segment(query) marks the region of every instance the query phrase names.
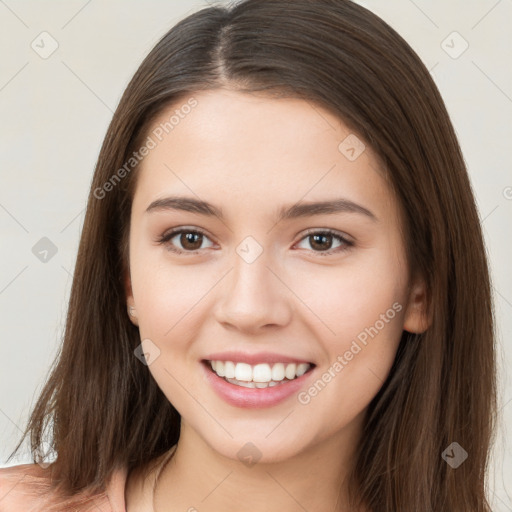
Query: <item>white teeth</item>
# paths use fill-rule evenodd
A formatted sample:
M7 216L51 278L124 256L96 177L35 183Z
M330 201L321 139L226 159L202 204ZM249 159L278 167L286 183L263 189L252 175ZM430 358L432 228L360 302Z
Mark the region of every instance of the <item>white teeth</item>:
M306 363L302 363L297 366L296 374L298 378L299 377L306 373L310 366L310 364Z
M229 361L228 361L224 363L224 369L225 377L228 378L235 378L235 366L233 362Z
M272 378L272 372L268 364L259 364L253 367L253 374L252 381L259 383L264 383L269 382Z
M211 367L216 374L221 377L225 377L228 382L232 379L249 384L259 384L256 386L250 386L259 388L268 387L260 384L268 384L268 386L272 386L286 379L291 380L302 375L308 371L311 366L309 363L302 363L298 364L292 363L274 363L272 366L266 363L263 363L252 366L246 363L235 363L231 361L210 361Z
M243 363L237 363L235 367L235 379L239 381L244 381L249 382L253 380L252 373L253 373L252 368L249 364Z
M285 373L286 378L290 379L294 379L296 375L296 365L294 364L288 364L286 368Z
M225 367L223 362L221 361L217 361L216 364L217 362L216 370L218 375L223 376L225 375Z
M260 388L260 389L274 386L284 384L281 382L276 382L272 381L264 383L239 381L234 379L230 379L224 378L226 381L231 383L242 387L255 388Z
M281 381L284 379L285 375L285 365L282 363L277 363L273 365L272 370L272 380L275 381Z
M226 378L224 379L231 383L243 387L251 388L255 388L256 387L256 383L252 382L247 382L231 379Z

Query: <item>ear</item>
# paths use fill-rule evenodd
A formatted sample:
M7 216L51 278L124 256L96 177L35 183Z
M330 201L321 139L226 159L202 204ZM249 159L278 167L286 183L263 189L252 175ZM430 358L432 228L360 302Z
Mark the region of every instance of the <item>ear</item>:
M406 311L404 317L404 322L403 329L411 333L421 333L427 330L430 326L432 322L432 318L427 309L427 300L426 287L423 279L417 278L410 289Z
M131 283L131 278L129 270L126 270L124 277L124 284L127 306L127 312L129 317L131 321L134 325L138 326L137 312L136 311Z

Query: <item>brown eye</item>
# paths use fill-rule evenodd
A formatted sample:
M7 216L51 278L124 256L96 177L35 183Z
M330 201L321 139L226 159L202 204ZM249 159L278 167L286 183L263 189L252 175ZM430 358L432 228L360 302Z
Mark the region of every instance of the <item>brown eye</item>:
M161 244L165 245L170 251L178 253L195 253L199 251L204 241L209 238L203 233L199 231L190 229L177 229L163 235L158 241Z
M321 253L321 255L328 255L333 253L342 252L348 249L354 245L354 243L348 240L336 232L330 230L319 231L307 233L300 243L307 240L313 252ZM338 241L338 245L333 248L333 240Z
M309 235L309 237L312 248L322 250L329 250L332 246L332 235L316 234L313 235Z
M180 235L179 240L183 248L189 250L196 250L200 248L202 241L203 235L198 233L188 233L184 232Z

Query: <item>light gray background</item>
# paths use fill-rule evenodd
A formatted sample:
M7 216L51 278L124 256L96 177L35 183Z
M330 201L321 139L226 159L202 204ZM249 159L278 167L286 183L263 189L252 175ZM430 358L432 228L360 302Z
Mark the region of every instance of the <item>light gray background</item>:
M207 5L199 1L70 0L53 2L0 0L0 141L0 230L2 238L0 276L1 346L0 373L0 461L4 466L50 367L60 341L89 185L100 146L113 112L124 89L143 58L165 32L186 15ZM511 171L512 57L512 0L444 1L411 0L359 1L394 27L414 48L430 70L444 98L464 152L484 229L492 271L497 318L500 373L500 424L490 484L495 511L512 511L512 385L506 373L512 362L512 292L511 253L512 175ZM59 251L45 263L39 260L31 250L42 237L48 237ZM59 45L55 52L44 60L30 45L50 47L50 38L39 35L46 30ZM30 462L28 455L8 464Z

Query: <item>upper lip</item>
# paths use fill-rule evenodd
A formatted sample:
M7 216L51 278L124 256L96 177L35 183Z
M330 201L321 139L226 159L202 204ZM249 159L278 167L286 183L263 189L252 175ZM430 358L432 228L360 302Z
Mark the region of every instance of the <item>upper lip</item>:
M205 357L205 360L212 361L231 361L235 363L246 363L251 365L255 365L259 363L266 363L270 364L275 363L308 363L314 365L311 361L304 360L296 357L292 357L280 354L267 352L262 352L251 354L238 351L228 351L222 352L213 353Z

